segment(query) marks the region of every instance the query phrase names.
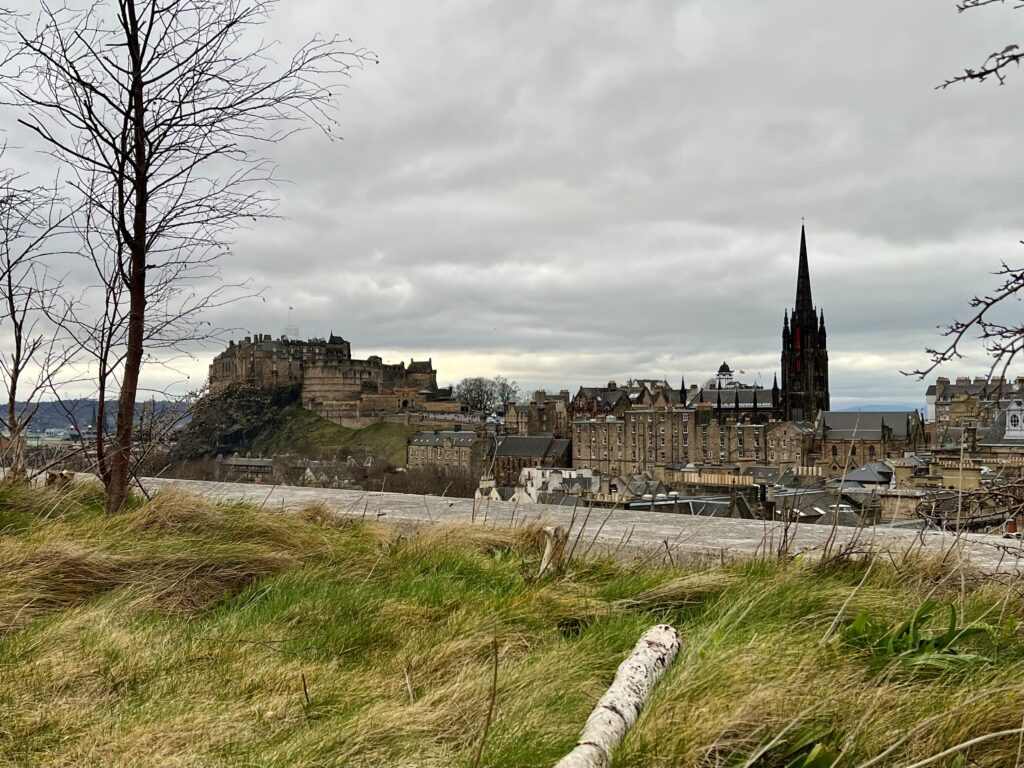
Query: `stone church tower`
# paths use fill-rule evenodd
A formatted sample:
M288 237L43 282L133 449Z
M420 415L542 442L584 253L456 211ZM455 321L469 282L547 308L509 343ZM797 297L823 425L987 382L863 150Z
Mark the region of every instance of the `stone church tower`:
M783 420L790 421L814 421L820 411L830 409L828 377L828 359L824 315L817 312L812 300L805 231L802 226L796 299L791 318L787 312L783 324L781 366L782 371L781 406Z

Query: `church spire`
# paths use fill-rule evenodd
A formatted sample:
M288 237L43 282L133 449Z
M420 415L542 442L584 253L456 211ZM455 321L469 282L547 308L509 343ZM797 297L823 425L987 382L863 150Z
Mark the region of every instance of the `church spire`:
M801 229L801 238L799 260L797 289L795 307L795 312L799 312L802 310L812 310L813 308L806 241L805 228L802 224Z

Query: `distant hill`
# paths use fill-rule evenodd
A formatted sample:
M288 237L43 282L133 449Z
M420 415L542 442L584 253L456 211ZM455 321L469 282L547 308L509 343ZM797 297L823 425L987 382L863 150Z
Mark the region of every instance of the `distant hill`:
M248 453L266 456L288 454L314 458L343 458L350 455L370 453L386 457L394 466L405 466L406 438L417 431L418 427L394 423L379 423L360 429L349 429L332 423L300 406L297 387L272 390L241 386L234 386L200 400L191 422L179 437L174 453L177 460L194 460L238 453Z
M69 411L80 426L96 426L93 424L99 400L91 399L71 400L62 403L55 401L44 401L40 403L39 409L32 421L31 430L39 432L52 428L65 428L74 425ZM160 413L167 409L183 409L182 405L176 401L158 400L146 400L136 403L136 414L140 414L145 406L152 402L157 412ZM116 419L117 401L108 401L106 408L108 428L113 428ZM25 403L18 403L20 409Z
M915 403L866 403L834 409L839 412L876 411L904 411L923 410L923 405Z

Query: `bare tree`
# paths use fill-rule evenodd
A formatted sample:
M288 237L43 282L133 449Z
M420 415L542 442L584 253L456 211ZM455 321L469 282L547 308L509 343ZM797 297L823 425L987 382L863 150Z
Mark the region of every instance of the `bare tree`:
M18 186L21 178L9 171L0 173L0 330L3 334L3 344L0 348L0 372L6 392L6 407L0 421L9 436L3 455L7 465L6 480L26 479L25 434L38 410L41 396L49 391L52 382L73 351L59 332L61 319L69 315L73 305L66 300L61 281L51 277L43 262L54 253L52 245L68 215L51 189Z
M521 392L518 383L503 376L498 376L493 379L496 392L496 399L499 406L503 407L510 403L518 402Z
M255 36L275 4L271 0L117 0L111 3L96 2L80 9L44 4L33 29L15 20L7 22L8 43L17 48L20 69L10 92L25 114L19 122L36 134L71 173L73 187L92 212L106 263L102 272L112 283L104 285L106 307L123 339L111 343L109 379L119 387L116 432L106 451L107 512L120 511L127 495L136 401L147 341L159 337L170 347L180 347L199 324L198 314L210 308L206 285L219 275L217 261L228 248L230 232L242 222L272 215L275 200L266 191L274 179L274 167L257 152L259 145L278 141L311 124L331 133L339 79L374 56L363 49L348 49L346 40L314 38L277 69L273 63L274 46ZM161 335L152 333L154 325L163 326Z
M464 401L471 411L488 412L494 409L499 402L498 397L498 389L494 380L481 377L470 377L462 380L455 386L455 395Z

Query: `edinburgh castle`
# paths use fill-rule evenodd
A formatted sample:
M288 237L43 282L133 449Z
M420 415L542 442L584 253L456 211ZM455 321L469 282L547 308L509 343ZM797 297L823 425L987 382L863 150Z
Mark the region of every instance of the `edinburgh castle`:
M229 344L212 362L209 373L211 393L233 385L244 385L267 389L298 387L303 407L337 423L349 419L395 413L417 413L434 414L457 413L462 409L461 403L453 399L451 390L437 387L437 373L430 360L385 364L380 356L371 356L364 360L352 358L350 342L332 333L326 339L314 338L303 341L284 337L274 339L268 334L257 334Z

